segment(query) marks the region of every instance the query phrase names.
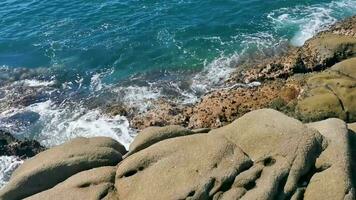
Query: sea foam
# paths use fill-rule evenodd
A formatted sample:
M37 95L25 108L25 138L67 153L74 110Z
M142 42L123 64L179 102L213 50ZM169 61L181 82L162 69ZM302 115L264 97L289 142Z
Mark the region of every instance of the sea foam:
M288 29L296 27L298 29L292 38L291 37L290 43L295 46L301 46L309 39L319 32L327 29L327 27L334 23L339 19L352 15L356 12L356 0L343 0L341 1L334 1L327 3L322 3L313 5L305 6L307 5L293 7L289 8L283 8L272 11L267 16L275 25L275 29Z
M0 190L9 180L11 175L15 169L23 163L23 161L17 157L13 156L0 156Z

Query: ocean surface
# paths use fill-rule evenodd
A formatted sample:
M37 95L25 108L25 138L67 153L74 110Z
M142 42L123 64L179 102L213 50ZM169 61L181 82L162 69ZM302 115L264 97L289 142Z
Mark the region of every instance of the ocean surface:
M356 0L166 0L162 1L148 0L1 0L0 5L0 128L10 132L18 137L35 139L47 146L59 144L78 136L109 136L128 146L135 134L127 118L123 116L109 116L103 113L103 108L108 105L118 103L136 108L140 113L150 107L152 100L162 97L167 97L181 103L188 104L197 101L200 95L217 88L226 86L224 81L239 63L253 55L268 56L276 54L288 45L299 46L318 32L340 19L356 14ZM13 169L22 162L20 158L2 156L0 160L0 187L7 181Z

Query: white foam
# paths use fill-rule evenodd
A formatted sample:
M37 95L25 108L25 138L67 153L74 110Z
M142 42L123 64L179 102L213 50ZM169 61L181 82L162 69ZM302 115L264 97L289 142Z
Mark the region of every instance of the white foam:
M252 33L248 34L242 33L233 37L237 37L242 38L241 45L243 50L240 54L242 55L246 53L249 53L252 48L257 50L260 53L264 54L264 50L269 49L271 49L279 46L286 39L280 38L276 38L272 33L268 32L259 32L255 33Z
M101 90L110 86L111 85L104 84L102 80L105 77L114 73L114 69L112 68L107 70L106 70L103 72L92 75L90 84L90 88L91 90L96 92Z
M34 139L47 146L51 146L61 144L71 139L81 136L87 137L102 136L110 137L117 140L127 148L130 143L132 142L134 131L130 129L128 120L122 116L111 117L101 113L97 110L87 110L79 106L75 107L70 106L62 108L55 106L49 99L48 101L31 105L26 108L28 110L40 114L40 118L34 130L40 130L35 135Z
M0 156L0 190L9 180L11 175L15 169L23 163L23 161L17 157L13 156Z
M17 85L19 84L30 87L46 87L51 86L55 84L55 81L42 81L34 79L26 79L24 80L18 81L13 83L13 85Z
M204 93L209 91L212 87L225 84L223 83L234 70L234 68L233 68L237 62L239 58L239 54L235 54L231 56L223 56L223 55L209 63L210 64L205 64L204 69L199 73L193 77L192 83L191 87L193 91L195 91L199 93Z
M98 91L102 89L103 87L102 80L101 82L100 74L96 74L91 77L91 81L90 86L93 91Z
M244 33L239 33L231 38L241 41L241 48L242 50L231 55L225 55L223 53L216 59L209 63L205 62L203 70L194 76L192 80L191 88L193 91L193 93L185 92L183 96L185 96L183 103L195 103L198 99L197 94L203 94L211 91L217 88L230 88L224 83L228 79L232 72L236 70L236 66L241 58L247 54L252 50L255 52L259 50L261 54L266 49L270 49L279 46L284 39L276 39L271 33L265 32L259 32L257 33L246 34ZM241 84L241 87L250 87L249 85ZM208 38L218 40L221 38ZM234 87L238 85L232 86Z
M152 87L140 86L130 86L126 87L119 87L113 88L113 92L115 92L122 96L122 100L125 105L131 107L137 108L140 112L144 112L152 106L153 101L158 99L158 98L162 96L160 89Z
M295 27L299 28L291 40L291 44L295 46L301 46L309 39L319 32L324 30L330 25L336 22L339 18L343 18L350 15L354 14L356 11L356 0L343 0L341 1L333 1L328 3L324 3L307 6L298 6L291 8L282 8L269 13L267 17L274 23L277 29L290 29L291 27Z

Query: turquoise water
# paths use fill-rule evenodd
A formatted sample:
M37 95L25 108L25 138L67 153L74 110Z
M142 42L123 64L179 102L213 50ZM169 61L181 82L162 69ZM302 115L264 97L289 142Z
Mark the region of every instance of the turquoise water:
M48 1L33 0L2 0L0 4L0 66L35 68L52 68L64 73L68 71L81 74L90 74L94 71L99 72L107 70L112 70L109 80L114 81L125 79L129 76L141 72L166 70L170 71L201 70L204 66L218 58L224 56L228 57L247 49L252 52L258 48L276 45L283 39L290 40L302 31L307 31L294 44L302 44L303 40L311 36L321 25L330 23L336 19L340 19L355 13L356 2L352 0L333 1L329 0L218 0L167 0L163 1L143 0L55 0ZM63 79L74 78L69 76Z
M137 132L130 127L130 121L124 116L110 116L104 113L106 105L121 104L134 109L136 113L144 112L154 106L153 102L159 98L166 98L175 102L187 104L198 101L201 94L220 87L226 87L224 82L241 61L252 56L267 56L276 54L288 45L299 46L318 32L340 19L356 14L356 0L165 0L159 1L147 0L0 0L0 128L10 132L18 137L35 139L47 146L59 144L79 136L107 136L116 139L127 147ZM19 158L1 156L0 161L0 188L7 182L11 173L22 162Z
M153 102L160 98L167 98L172 101L187 104L198 101L200 95L220 87L227 87L224 82L241 61L253 55L272 56L288 45L299 46L318 32L340 19L356 14L356 0L203 0L167 0L163 1L145 0L2 0L0 4L0 128L22 137L34 138L49 146L61 143L77 136L103 135L113 137L128 146L134 132L125 116L107 116L103 111L107 105L120 104L132 108L137 113L144 112L154 106Z

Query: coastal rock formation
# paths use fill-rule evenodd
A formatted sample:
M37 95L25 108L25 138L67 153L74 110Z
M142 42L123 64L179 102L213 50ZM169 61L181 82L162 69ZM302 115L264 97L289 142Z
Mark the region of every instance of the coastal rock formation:
M0 130L0 156L17 156L22 158L26 158L31 157L39 153L40 152L45 150L45 147L44 147L38 142L34 140L19 140L14 137L14 136L7 132L3 131Z
M354 86L355 82L355 71L356 41L356 16L338 22L309 40L301 47L292 47L283 54L272 57L249 61L236 67L236 71L226 82L232 85L238 85L242 87L231 87L215 90L203 96L200 101L191 105L180 105L165 99L158 100L152 109L134 116L130 121L133 127L141 130L150 126L165 126L175 124L190 128L217 128L228 124L250 111L263 108L271 108L276 109L288 115L306 122L318 121L332 117L337 117L348 122L355 122L356 108L354 104L356 90ZM240 83L250 83L254 81L261 81L257 87L249 87Z
M177 124L184 126L187 126L189 119L189 113L191 113L191 107L187 106L187 107L169 102L167 101L162 100L155 102L155 107L147 112L135 116L129 121L133 127L141 130L147 127L154 126L178 125Z
M91 139L83 138L77 138L69 142L42 152L30 159L25 161L12 175L10 181L6 187L0 191L0 199L8 200L15 199L21 199L32 195L51 188L61 182L79 172L90 169L103 166L113 166L122 160L122 156L126 151L124 147L113 139L100 137Z
M140 132L140 133L130 145L128 154L132 154L148 147L160 141L171 138L194 134L196 133L192 131L180 126L174 125L170 125L172 126L160 127L151 127L147 128Z
M344 120L348 122L352 122L356 121L356 58L352 58L339 63L328 70L312 76L308 79L306 88L304 90L302 99L298 101L297 107L297 111L302 119L305 121L315 121L332 117L336 117Z
M342 120L336 119L329 119L324 121L308 124L308 126L317 130L328 140L328 148L320 154L315 163L315 168L318 173L311 177L309 184L305 191L304 198L309 199L356 199L355 190L352 179L354 175L352 171L352 165L351 161L355 160L355 155L351 151L356 148L348 146L350 141L348 129L346 124Z
M244 87L219 90L212 92L202 97L201 101L191 106L185 106L163 102L158 103L157 107L143 114L135 116L130 122L132 126L138 129L143 129L150 126L166 126L172 124L178 124L192 129L203 128L217 128L232 122L234 120L250 111L262 108L269 107L272 102L277 99L281 99L284 104L291 102L297 98L301 90L301 86L300 81L291 80L287 82L283 80L275 80L277 81L266 82L258 87Z
M56 200L75 200L86 199L84 200L93 199L103 199L103 197L108 196L114 191L114 186L116 167L112 166L104 166L77 173L69 178L50 189L32 196L25 199L30 200L37 200L41 199Z
M299 48L291 48L286 54L273 58L269 58L259 64L251 66L248 62L245 66L239 66L244 69L236 74L230 79L246 82L250 82L258 80L261 81L268 79L285 78L292 76L294 73L318 71L328 68L345 59L356 56L356 29L354 24L356 24L356 18L355 16L339 22L332 26L326 31L320 33L305 42L303 46Z
M333 26L329 28L328 32L330 32L334 34L350 36L356 37L356 25L355 20L356 22L356 16L352 16L334 24Z
M269 84L264 84L259 87L251 88L239 88L228 90L216 91L203 97L201 101L194 106L190 111L192 112L185 114L190 117L187 125L189 128L199 128L208 127L217 128L227 124L231 122L237 118L250 111L265 107L267 107L271 101L279 96L279 92L283 87L282 82L276 82Z
M338 119L330 119L309 124L305 124L272 109L264 109L250 112L228 125L205 133L208 130L193 131L177 126L172 126L160 128L156 127L145 130L143 135L135 141L130 149L136 152L127 154L125 159L120 162L122 146L109 139L99 138L85 139L81 138L46 151L25 162L14 174L8 185L0 193L0 198L9 200L23 198L34 200L59 199L135 199L228 199L297 199L316 200L320 199L331 200L339 199L348 200L355 199L355 190L352 179L356 147L348 145L353 142L349 128L355 126ZM65 154L64 149L70 151L72 147L76 150L72 157ZM80 159L86 159L86 164L77 165ZM89 140L89 144L84 146L83 142ZM96 165L92 162L103 161ZM47 180L41 183L37 180ZM17 189L17 193L11 192Z

